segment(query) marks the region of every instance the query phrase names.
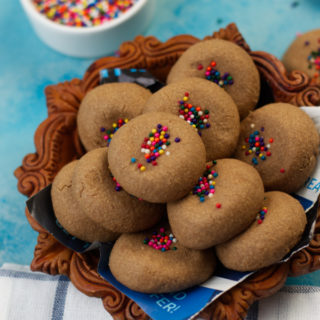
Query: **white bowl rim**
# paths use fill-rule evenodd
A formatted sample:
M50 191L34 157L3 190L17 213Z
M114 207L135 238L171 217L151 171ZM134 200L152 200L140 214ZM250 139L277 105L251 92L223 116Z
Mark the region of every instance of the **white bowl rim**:
M19 0L24 8L33 18L38 20L39 23L45 24L49 27L57 30L58 31L65 32L76 35L77 34L88 34L100 32L114 28L128 20L137 13L149 0L138 0L129 10L122 14L114 20L106 21L106 22L96 26L85 27L67 26L53 21L48 18L44 15L37 11L36 7L33 5L32 0Z

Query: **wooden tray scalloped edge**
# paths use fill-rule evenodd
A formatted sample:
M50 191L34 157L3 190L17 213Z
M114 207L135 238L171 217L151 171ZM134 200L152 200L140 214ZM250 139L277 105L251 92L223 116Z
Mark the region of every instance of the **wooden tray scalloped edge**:
M105 57L94 62L87 70L82 80L76 79L55 85L48 86L45 91L47 100L48 118L39 125L34 138L36 153L26 155L21 166L13 172L18 180L18 190L23 194L29 196L33 195L52 182L55 175L63 165L81 156L84 152L78 137L76 125L76 114L80 103L86 92L97 85L99 81L99 71L104 68L146 68L161 80L165 80L168 71L181 54L190 46L200 40L190 35L178 35L163 43L151 36L145 37L139 36L133 41L122 44L120 48L120 57ZM104 280L95 272L98 259L96 252L78 254L63 246L44 230L30 215L26 208L26 216L33 229L39 232L38 240L31 265L32 271L40 271L54 275L59 274L67 275L75 286L86 295L100 297L106 310L116 319L150 319L139 307L139 306ZM226 319L244 319L251 304L256 300L272 295L282 287L288 275L297 276L320 269L320 218L318 217L314 237L309 247L299 252L286 263L269 267L255 274L223 295L201 313L202 318L219 320ZM261 75L267 82L273 93L275 101L289 102L298 106L318 105L320 101L320 88L302 72L297 71L287 74L283 64L272 55L261 51L251 51L235 24L231 24L206 38L219 38L232 41L241 46L251 55Z

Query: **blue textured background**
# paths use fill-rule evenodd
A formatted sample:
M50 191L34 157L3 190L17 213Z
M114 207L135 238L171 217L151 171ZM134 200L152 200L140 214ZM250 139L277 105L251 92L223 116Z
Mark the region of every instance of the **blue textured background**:
M36 128L47 116L44 92L45 86L78 77L82 77L87 67L92 63L94 59L77 59L64 56L48 48L35 35L17 0L0 0L0 166L0 266L4 261L30 265L37 235L28 224L24 214L25 202L26 198L18 192L16 186L17 182L12 173L20 165L24 156L28 153L35 151L33 137ZM177 34L186 33L201 37L208 35L231 22L235 22L252 49L268 51L280 58L287 46L295 37L296 33L320 27L320 1L314 0L293 1L289 0L196 0L157 0L157 9L152 24L145 34L154 35L163 41ZM289 279L287 283L294 284L320 285L320 271L302 277Z

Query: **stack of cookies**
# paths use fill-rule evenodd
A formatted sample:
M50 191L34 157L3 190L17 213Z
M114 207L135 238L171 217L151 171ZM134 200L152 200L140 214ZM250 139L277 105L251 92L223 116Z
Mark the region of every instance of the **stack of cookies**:
M260 77L253 61L243 49L228 41L214 39L200 42L189 48L171 69L167 79L167 85L153 94L136 84L130 83L103 84L91 90L82 101L78 114L78 132L83 145L87 152L82 158L63 167L54 180L51 193L53 206L57 219L68 232L84 241L115 241L109 260L110 269L115 278L130 289L148 293L158 293L182 290L202 283L214 274L218 259L225 267L240 271L253 271L277 262L291 250L302 236L306 223L306 215L300 203L288 194L298 190L314 169L319 146L319 135L311 119L301 109L286 103L273 103L254 110L260 96Z

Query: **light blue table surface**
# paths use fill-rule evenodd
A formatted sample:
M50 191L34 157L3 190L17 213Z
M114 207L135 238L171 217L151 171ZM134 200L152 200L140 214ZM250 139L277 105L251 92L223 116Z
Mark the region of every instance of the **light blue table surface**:
M44 92L45 86L78 77L82 77L87 67L92 63L94 59L78 59L65 56L50 49L38 39L23 12L18 0L0 0L0 144L0 265L5 262L24 264L30 264L36 242L37 235L28 224L24 212L26 198L17 191L17 181L12 173L21 163L26 154L34 151L33 135L38 125L46 118L47 114ZM252 49L268 51L280 58L287 46L295 37L297 33L320 27L320 1L316 0L293 1L289 0L175 0L157 0L157 9L152 24L145 34L157 36L161 41L182 33L192 34L200 38L208 35L231 22L235 22ZM320 285L320 271L297 278L290 278L287 283L293 284Z

